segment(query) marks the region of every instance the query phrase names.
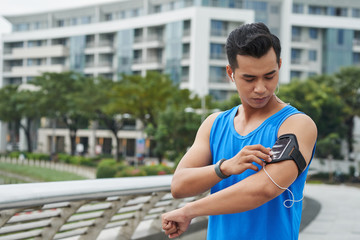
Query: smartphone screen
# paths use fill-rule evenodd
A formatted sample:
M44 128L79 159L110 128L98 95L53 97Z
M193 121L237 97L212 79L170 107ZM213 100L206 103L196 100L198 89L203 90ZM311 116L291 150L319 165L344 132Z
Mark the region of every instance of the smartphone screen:
M272 159L280 159L283 155L285 151L285 150L289 144L290 144L291 140L290 138L281 138L283 139L278 139L275 143L271 150L273 154L272 157Z

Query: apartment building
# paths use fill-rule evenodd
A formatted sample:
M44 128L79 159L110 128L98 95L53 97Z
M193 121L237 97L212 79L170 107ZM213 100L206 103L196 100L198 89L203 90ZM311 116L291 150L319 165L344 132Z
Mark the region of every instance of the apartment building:
M146 71L152 70L169 74L174 82L179 83L182 88L187 88L201 95L211 94L215 99L225 99L235 92L235 86L226 78L225 67L227 63L224 47L227 34L239 24L260 21L266 23L273 32L278 35L282 43L282 57L281 82L286 83L294 77L304 78L316 74L336 72L342 66L360 64L360 2L356 0L320 0L316 2L308 0L266 0L260 1L240 0L128 0L94 5L78 8L67 9L20 15L4 16L12 25L12 33L3 36L3 50L0 68L0 85L27 83L35 76L45 71L61 72L68 70L78 71L90 76L103 76L117 81L120 73L145 75ZM43 124L38 132L38 151L49 151L54 134L58 137L59 149L68 151L69 143L65 129L53 129L47 124ZM106 130L96 130L95 137L92 130L80 130L79 135L91 154L97 144L106 142L107 150L116 142ZM130 131L125 130L119 133L127 152L136 155L137 141L142 139L139 126L135 125ZM6 127L3 123L0 145L0 151L6 148ZM24 149L25 145L20 139L20 147Z

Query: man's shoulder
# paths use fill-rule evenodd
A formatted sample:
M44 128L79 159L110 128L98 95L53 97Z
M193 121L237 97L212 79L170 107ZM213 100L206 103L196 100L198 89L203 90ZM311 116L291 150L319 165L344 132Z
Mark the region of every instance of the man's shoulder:
M281 126L281 131L284 132L308 132L313 133L316 137L317 133L317 127L315 123L311 118L311 117L303 113L299 113L290 116L285 120Z

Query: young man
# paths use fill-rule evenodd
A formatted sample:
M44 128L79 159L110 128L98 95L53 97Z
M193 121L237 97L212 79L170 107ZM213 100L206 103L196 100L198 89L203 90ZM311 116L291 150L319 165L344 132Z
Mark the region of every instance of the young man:
M196 217L209 215L209 221L207 235L208 240L242 239L263 240L269 239L284 240L298 239L302 208L303 191L309 164L313 156L317 135L317 128L311 118L277 98L275 91L278 85L281 62L280 54L281 50L279 39L262 23L254 23L241 26L230 33L226 44L226 48L229 64L226 69L228 75L235 84L242 104L224 112L212 114L202 123L192 146L182 159L174 174L171 187L173 196L179 198L197 195L211 189L211 195L188 204L182 208L162 215L162 227L170 238L178 237L186 231L191 220ZM277 142L279 136L281 141Z

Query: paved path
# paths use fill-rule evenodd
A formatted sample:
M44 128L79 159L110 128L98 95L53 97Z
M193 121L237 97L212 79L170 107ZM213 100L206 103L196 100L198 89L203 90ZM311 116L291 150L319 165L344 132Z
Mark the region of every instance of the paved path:
M300 232L299 240L360 240L360 188L338 185L312 184L307 184L305 190L305 196L313 199L317 201L321 204L320 212L312 222Z

